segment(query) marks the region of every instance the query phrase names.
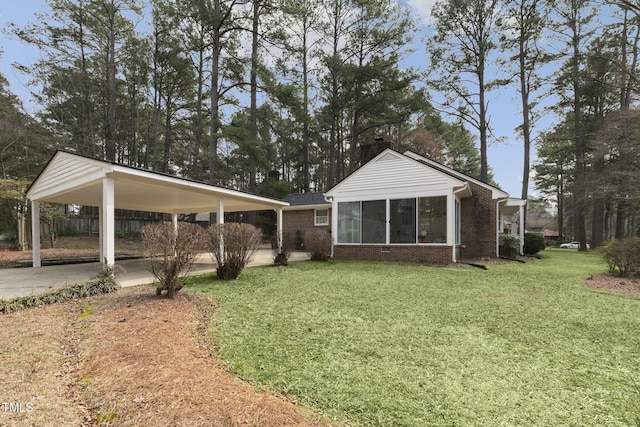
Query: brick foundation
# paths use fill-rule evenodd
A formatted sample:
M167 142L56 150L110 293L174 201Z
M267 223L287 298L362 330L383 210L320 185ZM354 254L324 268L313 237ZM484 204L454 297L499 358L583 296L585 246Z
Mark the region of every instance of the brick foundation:
M334 245L333 250L335 259L348 260L377 261L404 262L430 264L447 264L452 263L452 246L446 246L404 245Z

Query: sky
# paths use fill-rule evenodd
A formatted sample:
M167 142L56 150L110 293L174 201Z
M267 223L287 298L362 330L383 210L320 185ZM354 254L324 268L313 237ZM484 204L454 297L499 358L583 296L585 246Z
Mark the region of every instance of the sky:
M520 198L522 190L523 153L522 140L514 131L521 122L519 102L515 88L504 88L490 93L489 112L495 135L504 141L488 145L488 161L496 183L512 197ZM30 64L39 58L37 49L12 39L5 31L10 21L23 28L27 23L36 21L35 14L47 11L46 0L0 0L0 63L0 72L10 81L10 90L21 99L27 111L33 112L35 105L32 100L31 92L33 89L28 86L28 77L18 72L12 67L12 63ZM423 44L423 38L427 34L431 8L436 0L404 0L412 10L414 16L420 19L419 33L414 41L415 52L407 59L408 63L424 69L428 64L426 49ZM529 194L535 194L535 190L530 183ZM532 159L536 158L534 148L532 148Z

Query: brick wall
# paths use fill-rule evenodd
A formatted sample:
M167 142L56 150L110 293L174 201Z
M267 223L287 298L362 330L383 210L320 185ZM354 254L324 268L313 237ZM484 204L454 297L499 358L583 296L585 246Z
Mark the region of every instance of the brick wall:
M492 191L473 183L470 183L473 196L461 200L461 240L460 257L464 259L471 259L494 258L496 255L496 234L497 212L496 201L492 199Z
M283 211L283 231L294 231L300 230L304 233L305 230L319 229L320 230L326 230L330 228L331 220L331 209L329 209L329 224L322 226L314 226L314 218L315 212L312 208L307 210Z
M346 260L381 261L402 262L433 264L448 264L452 262L452 246L433 246L411 245L404 246L382 245L334 245L334 258Z

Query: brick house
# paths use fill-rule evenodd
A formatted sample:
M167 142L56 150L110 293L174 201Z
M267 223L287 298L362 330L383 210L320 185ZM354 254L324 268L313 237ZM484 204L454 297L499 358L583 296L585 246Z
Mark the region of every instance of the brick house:
M294 204L291 199L287 199L292 206L285 208L283 213L284 229L290 229L293 224L304 230L304 225L317 227L318 211L322 212L330 206L327 212L333 241L333 256L337 259L353 259L377 261L398 261L437 264L446 264L465 259L493 258L498 256L501 232L520 233L522 246L524 231L518 224L524 216L525 201L512 198L505 192L412 152L400 153L387 148L323 195L324 201L314 192L315 204L306 209L303 203Z
M283 200L290 205L283 210L283 231L287 232L303 232L315 229L325 230L329 230L331 226L331 203L326 200L324 193L316 192L312 193L300 193L287 195Z

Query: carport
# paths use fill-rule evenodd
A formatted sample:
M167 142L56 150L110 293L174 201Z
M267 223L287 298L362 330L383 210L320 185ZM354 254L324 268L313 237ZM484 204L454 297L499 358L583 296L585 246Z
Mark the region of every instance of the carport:
M33 267L41 267L40 246L40 202L49 202L98 207L100 219L100 259L108 265L115 264L115 208L160 213L171 214L176 228L178 215L202 212L216 212L217 223L224 223L224 213L266 210L275 210L277 214L277 228L278 242L282 242L282 209L290 204L286 202L150 171L82 156L68 151L58 150L26 192L32 206L32 237Z

